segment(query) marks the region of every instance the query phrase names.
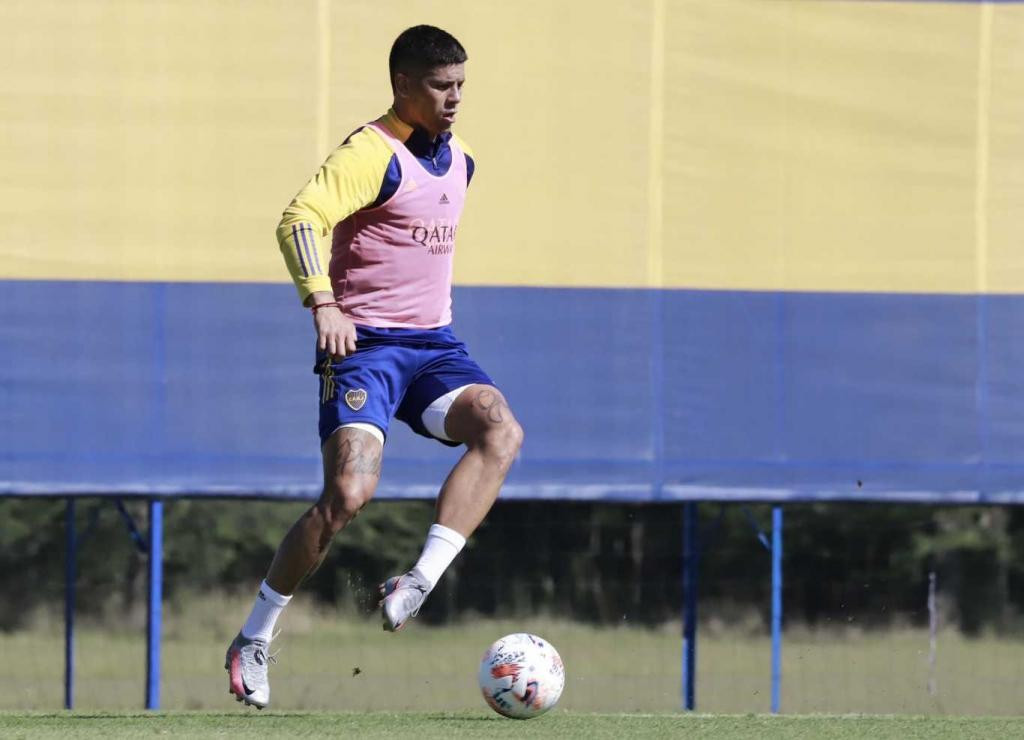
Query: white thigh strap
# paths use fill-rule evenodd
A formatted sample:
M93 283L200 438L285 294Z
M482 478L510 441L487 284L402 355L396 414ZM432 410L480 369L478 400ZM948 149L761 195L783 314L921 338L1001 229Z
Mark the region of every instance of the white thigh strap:
M447 441L452 441L445 432L445 423L446 417L453 403L462 392L472 384L469 384L455 389L446 393L431 403L423 412L421 418L425 428L436 438Z

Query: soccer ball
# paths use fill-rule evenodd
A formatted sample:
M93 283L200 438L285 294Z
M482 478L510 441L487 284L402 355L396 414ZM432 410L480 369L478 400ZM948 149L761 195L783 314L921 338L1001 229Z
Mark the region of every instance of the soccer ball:
M479 671L479 686L488 705L498 713L511 718L526 719L542 715L558 702L564 686L564 667L558 652L550 643L535 635L524 633L515 633L503 637L492 644L483 656Z

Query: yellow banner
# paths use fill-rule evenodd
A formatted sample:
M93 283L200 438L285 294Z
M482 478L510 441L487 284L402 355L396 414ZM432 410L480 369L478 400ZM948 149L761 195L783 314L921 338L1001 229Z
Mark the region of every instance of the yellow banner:
M412 2L66 2L35 0L0 4L0 23L9 31L0 72L0 196L5 235L0 244L0 278L148 280L286 281L273 233L281 210L335 144L390 105L386 58L392 39L407 26L428 21L454 32L470 53L460 131L478 157L458 245L457 280L471 284L918 292L1024 292L1024 4L730 0L622 2Z

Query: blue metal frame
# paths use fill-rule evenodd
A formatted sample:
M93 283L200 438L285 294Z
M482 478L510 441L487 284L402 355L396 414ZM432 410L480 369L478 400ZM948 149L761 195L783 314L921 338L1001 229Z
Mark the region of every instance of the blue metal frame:
M149 499L150 533L148 543L139 531L120 498L116 499L115 504L129 531L131 537L139 551L149 555L148 571L149 581L147 630L147 671L145 705L147 709L160 709L160 673L162 597L163 503L160 499ZM64 709L74 709L74 682L75 664L74 660L75 630L74 619L76 595L77 551L91 533L99 514L100 507L93 508L88 526L80 536L76 526L76 497L67 497L66 502L65 525L65 650Z
M682 583L683 591L683 632L682 677L683 706L686 711L695 710L697 600L697 582L699 551L697 502L686 502L683 507L683 516L684 542Z
M683 507L683 567L682 572L683 608L682 696L684 710L695 711L697 628L697 586L700 550L697 502L686 502ZM771 713L778 713L780 706L781 677L782 607L782 537L783 517L782 508L777 506L772 508L772 526L770 539L760 528L752 513L744 506L743 511L761 544L771 553Z
M771 712L776 715L780 710L782 626L782 582L783 578L782 567L783 542L782 538L783 512L781 507L773 507L772 514L771 577Z
M163 500L149 499L149 538L147 543L142 537L121 501L117 500L118 511L125 520L133 540L141 551L148 551L148 577L147 651L145 709L156 710L160 708L163 548ZM697 592L700 549L698 503L690 501L683 504L683 564L682 573L683 603L682 699L684 710L692 711L696 709ZM781 685L783 512L781 506L772 508L772 527L770 544L751 514L744 509L762 544L770 549L771 557L771 713L779 713ZM75 524L76 500L68 496L65 519L66 535L65 570L65 709L72 709L74 704L74 622L76 567L77 550L80 544Z
M74 624L77 538L76 534L75 517L76 503L74 497L69 497L66 502L65 527L66 540L65 561L65 662L64 689L64 709L73 709L74 703Z
M150 710L160 709L160 690L162 605L163 501L153 498L149 502L149 520L150 526L149 549L149 579L147 639L146 690L146 708Z
M782 534L783 524L783 512L781 507L775 505L772 509L772 524L770 537L762 531L754 515L745 506L742 510L762 546L769 551L771 567L771 584L770 588L771 598L771 652L770 711L774 714L778 713L780 708L781 680L782 618L783 613L782 598L782 585L783 579L782 568L783 546Z

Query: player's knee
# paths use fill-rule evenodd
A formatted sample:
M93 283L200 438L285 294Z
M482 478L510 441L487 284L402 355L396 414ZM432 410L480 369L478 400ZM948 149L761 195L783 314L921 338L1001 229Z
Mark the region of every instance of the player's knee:
M373 487L365 484L358 478L340 476L327 483L321 502L321 512L326 525L334 534L341 529L356 516L372 497L373 493Z
M486 454L493 458L501 467L507 469L515 459L522 445L524 434L522 428L514 418L507 420L500 424L490 426L484 433L481 445Z
M347 495L331 500L323 509L323 516L326 527L330 530L331 534L335 534L343 528L356 517L368 500L358 496Z

